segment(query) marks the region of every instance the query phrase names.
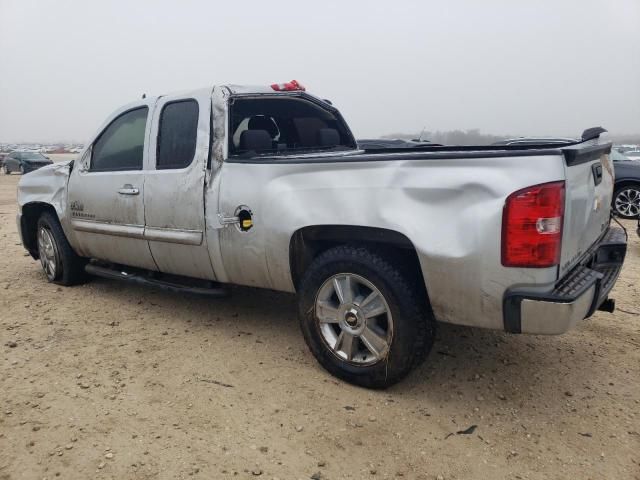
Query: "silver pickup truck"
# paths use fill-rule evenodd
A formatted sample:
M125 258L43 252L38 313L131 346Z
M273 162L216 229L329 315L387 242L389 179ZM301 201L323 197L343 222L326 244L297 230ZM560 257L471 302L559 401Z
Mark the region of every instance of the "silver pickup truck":
M379 389L398 381L427 356L434 340L436 321L522 333L561 334L599 309L612 311L615 303L607 297L617 278L626 253L626 233L609 223L614 174L602 128L585 130L582 140L564 143L467 147L420 144L409 147L359 147L341 115L329 101L313 96L295 82L262 87L226 85L179 94L145 98L117 110L103 124L76 161L56 164L25 175L18 186L18 224L24 246L40 262L49 281L64 285L79 283L89 274L216 296L227 294L226 283L297 293L302 334L315 357L330 373L355 384Z

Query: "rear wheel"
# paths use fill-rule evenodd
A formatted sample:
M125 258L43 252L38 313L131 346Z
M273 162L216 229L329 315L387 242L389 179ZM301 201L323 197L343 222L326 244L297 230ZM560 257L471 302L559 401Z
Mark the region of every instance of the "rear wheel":
M435 323L423 288L408 280L409 276L385 258L367 249L349 246L339 246L326 251L313 261L302 279L299 290L299 315L304 338L319 363L332 374L353 384L371 388L385 388L399 381L425 358L434 342Z
M69 244L58 220L53 214L46 212L41 215L38 221L37 230L37 240L38 252L43 270L49 282L68 286L80 283L87 278L84 268L86 264L86 260L76 254Z
M629 184L617 189L614 194L614 199L613 203L615 212L620 216L627 219L636 219L640 214L640 184Z
M5 175L10 175L11 172L10 171L7 165L5 165L7 164L3 165L3 170Z

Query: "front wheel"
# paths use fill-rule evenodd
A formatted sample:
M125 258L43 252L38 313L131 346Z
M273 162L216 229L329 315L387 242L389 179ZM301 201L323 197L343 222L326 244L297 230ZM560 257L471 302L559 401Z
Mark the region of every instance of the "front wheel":
M640 214L640 184L629 184L616 189L614 193L614 199L613 204L616 214L623 218L630 219L637 219Z
M10 175L11 172L10 171L7 165L3 165L3 170L5 175Z
M367 249L349 246L339 246L326 251L314 260L301 281L299 291L299 317L305 341L320 364L332 374L348 382L370 388L385 388L399 381L426 358L434 340L435 324L423 287L415 285L403 271L385 258Z
M86 279L86 274L83 269L86 264L86 260L76 254L68 242L60 224L57 218L52 213L46 212L40 216L37 226L37 241L38 253L43 270L49 282L58 284L68 286L80 283Z

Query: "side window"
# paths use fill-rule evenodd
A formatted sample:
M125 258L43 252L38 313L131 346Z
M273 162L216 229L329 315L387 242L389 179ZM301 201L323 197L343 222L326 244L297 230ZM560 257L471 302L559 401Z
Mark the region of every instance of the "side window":
M194 157L196 148L197 130L199 110L197 100L187 100L168 103L163 107L160 117L157 142L156 169L177 169L184 168L190 165Z
M141 170L143 165L143 153L146 122L148 114L148 107L142 107L127 112L116 118L101 134L93 145L90 171Z

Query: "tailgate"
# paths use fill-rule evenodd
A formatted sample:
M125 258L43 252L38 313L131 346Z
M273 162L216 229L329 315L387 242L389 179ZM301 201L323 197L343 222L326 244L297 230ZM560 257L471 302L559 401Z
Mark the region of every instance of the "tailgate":
M563 228L561 257L559 274L560 278L573 267L594 243L598 240L609 225L611 203L613 192L614 176L612 163L609 157L611 143L600 144L595 141L580 144L562 149L565 157L566 183L565 215Z

